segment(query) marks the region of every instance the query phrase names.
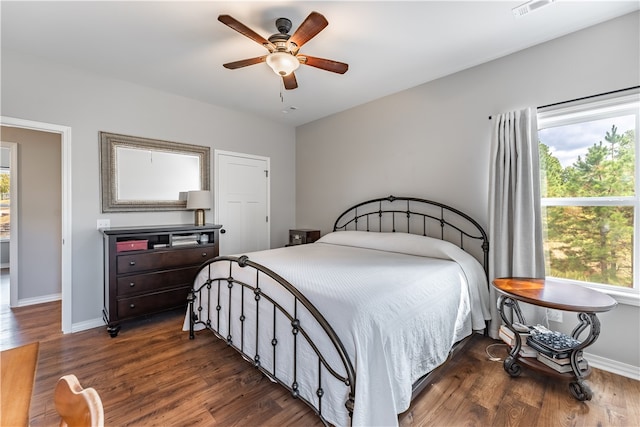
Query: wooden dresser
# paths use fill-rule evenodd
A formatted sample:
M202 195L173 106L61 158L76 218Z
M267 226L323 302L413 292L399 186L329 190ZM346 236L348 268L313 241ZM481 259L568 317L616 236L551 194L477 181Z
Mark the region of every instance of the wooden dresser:
M116 337L121 327L120 322L146 315L182 307L186 309L187 297L196 273L202 263L217 256L219 252L218 242L220 225L195 226L191 225L174 225L170 226L120 227L101 229L104 245L104 301L103 316L110 336Z

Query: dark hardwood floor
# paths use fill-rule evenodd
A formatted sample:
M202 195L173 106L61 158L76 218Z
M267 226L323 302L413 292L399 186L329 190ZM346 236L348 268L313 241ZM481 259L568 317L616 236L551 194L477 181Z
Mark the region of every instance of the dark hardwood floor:
M83 385L96 388L104 403L106 426L315 426L321 424L312 411L279 386L270 382L234 351L208 333L201 331L193 341L181 330L184 313L170 312L124 325L118 337L110 338L104 327L66 335L60 333L60 302L10 309L4 296L0 308L0 350L40 340L40 353L31 410L31 426L53 426L59 423L53 404L53 390L58 377L68 373L74 373ZM477 335L429 385L398 420L402 426L640 426L640 382L595 369L588 381L595 394L590 402L578 402L569 395L567 385L527 371L518 378L511 378L504 372L501 362L490 361L485 350L494 341ZM502 357L506 354L502 344L489 349L493 355Z

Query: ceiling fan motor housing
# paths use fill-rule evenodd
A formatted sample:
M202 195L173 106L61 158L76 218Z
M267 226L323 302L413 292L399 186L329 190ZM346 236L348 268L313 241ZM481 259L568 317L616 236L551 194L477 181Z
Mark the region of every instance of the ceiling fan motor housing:
M270 36L267 40L271 43L276 47L276 51L282 52L286 52L294 54L297 46L294 42L287 43L292 35L287 34L291 29L292 23L289 19L285 18L278 18L276 21L276 26L279 32Z
M278 31L282 34L286 34L290 31L292 26L292 22L289 19L280 17L282 18L280 18L276 19L276 27Z

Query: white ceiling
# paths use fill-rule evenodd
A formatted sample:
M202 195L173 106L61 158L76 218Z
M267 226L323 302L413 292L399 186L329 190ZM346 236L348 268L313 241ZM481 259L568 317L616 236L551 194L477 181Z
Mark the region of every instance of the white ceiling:
M253 113L278 122L296 126L503 56L639 9L640 1L559 1L516 20L511 10L524 1L258 1L162 1L38 2L1 0L1 49L12 49L101 74L237 110ZM266 49L217 21L218 14L229 14L266 38L277 32L274 19L287 16L293 23L291 34L311 11L318 11L328 19L330 25L300 49L302 53L349 63L349 71L343 76L303 65L296 73L299 89L284 91L279 78L263 63L236 70L224 69L222 63L263 55Z

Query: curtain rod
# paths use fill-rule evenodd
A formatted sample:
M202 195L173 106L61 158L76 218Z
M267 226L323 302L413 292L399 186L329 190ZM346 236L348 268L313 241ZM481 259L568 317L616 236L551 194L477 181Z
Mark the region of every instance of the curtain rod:
M539 109L556 106L569 103L593 98L617 93L640 88L640 86L634 86L626 88L593 95L582 97L550 104L545 105L536 107ZM489 120L491 120L493 116L488 116Z

